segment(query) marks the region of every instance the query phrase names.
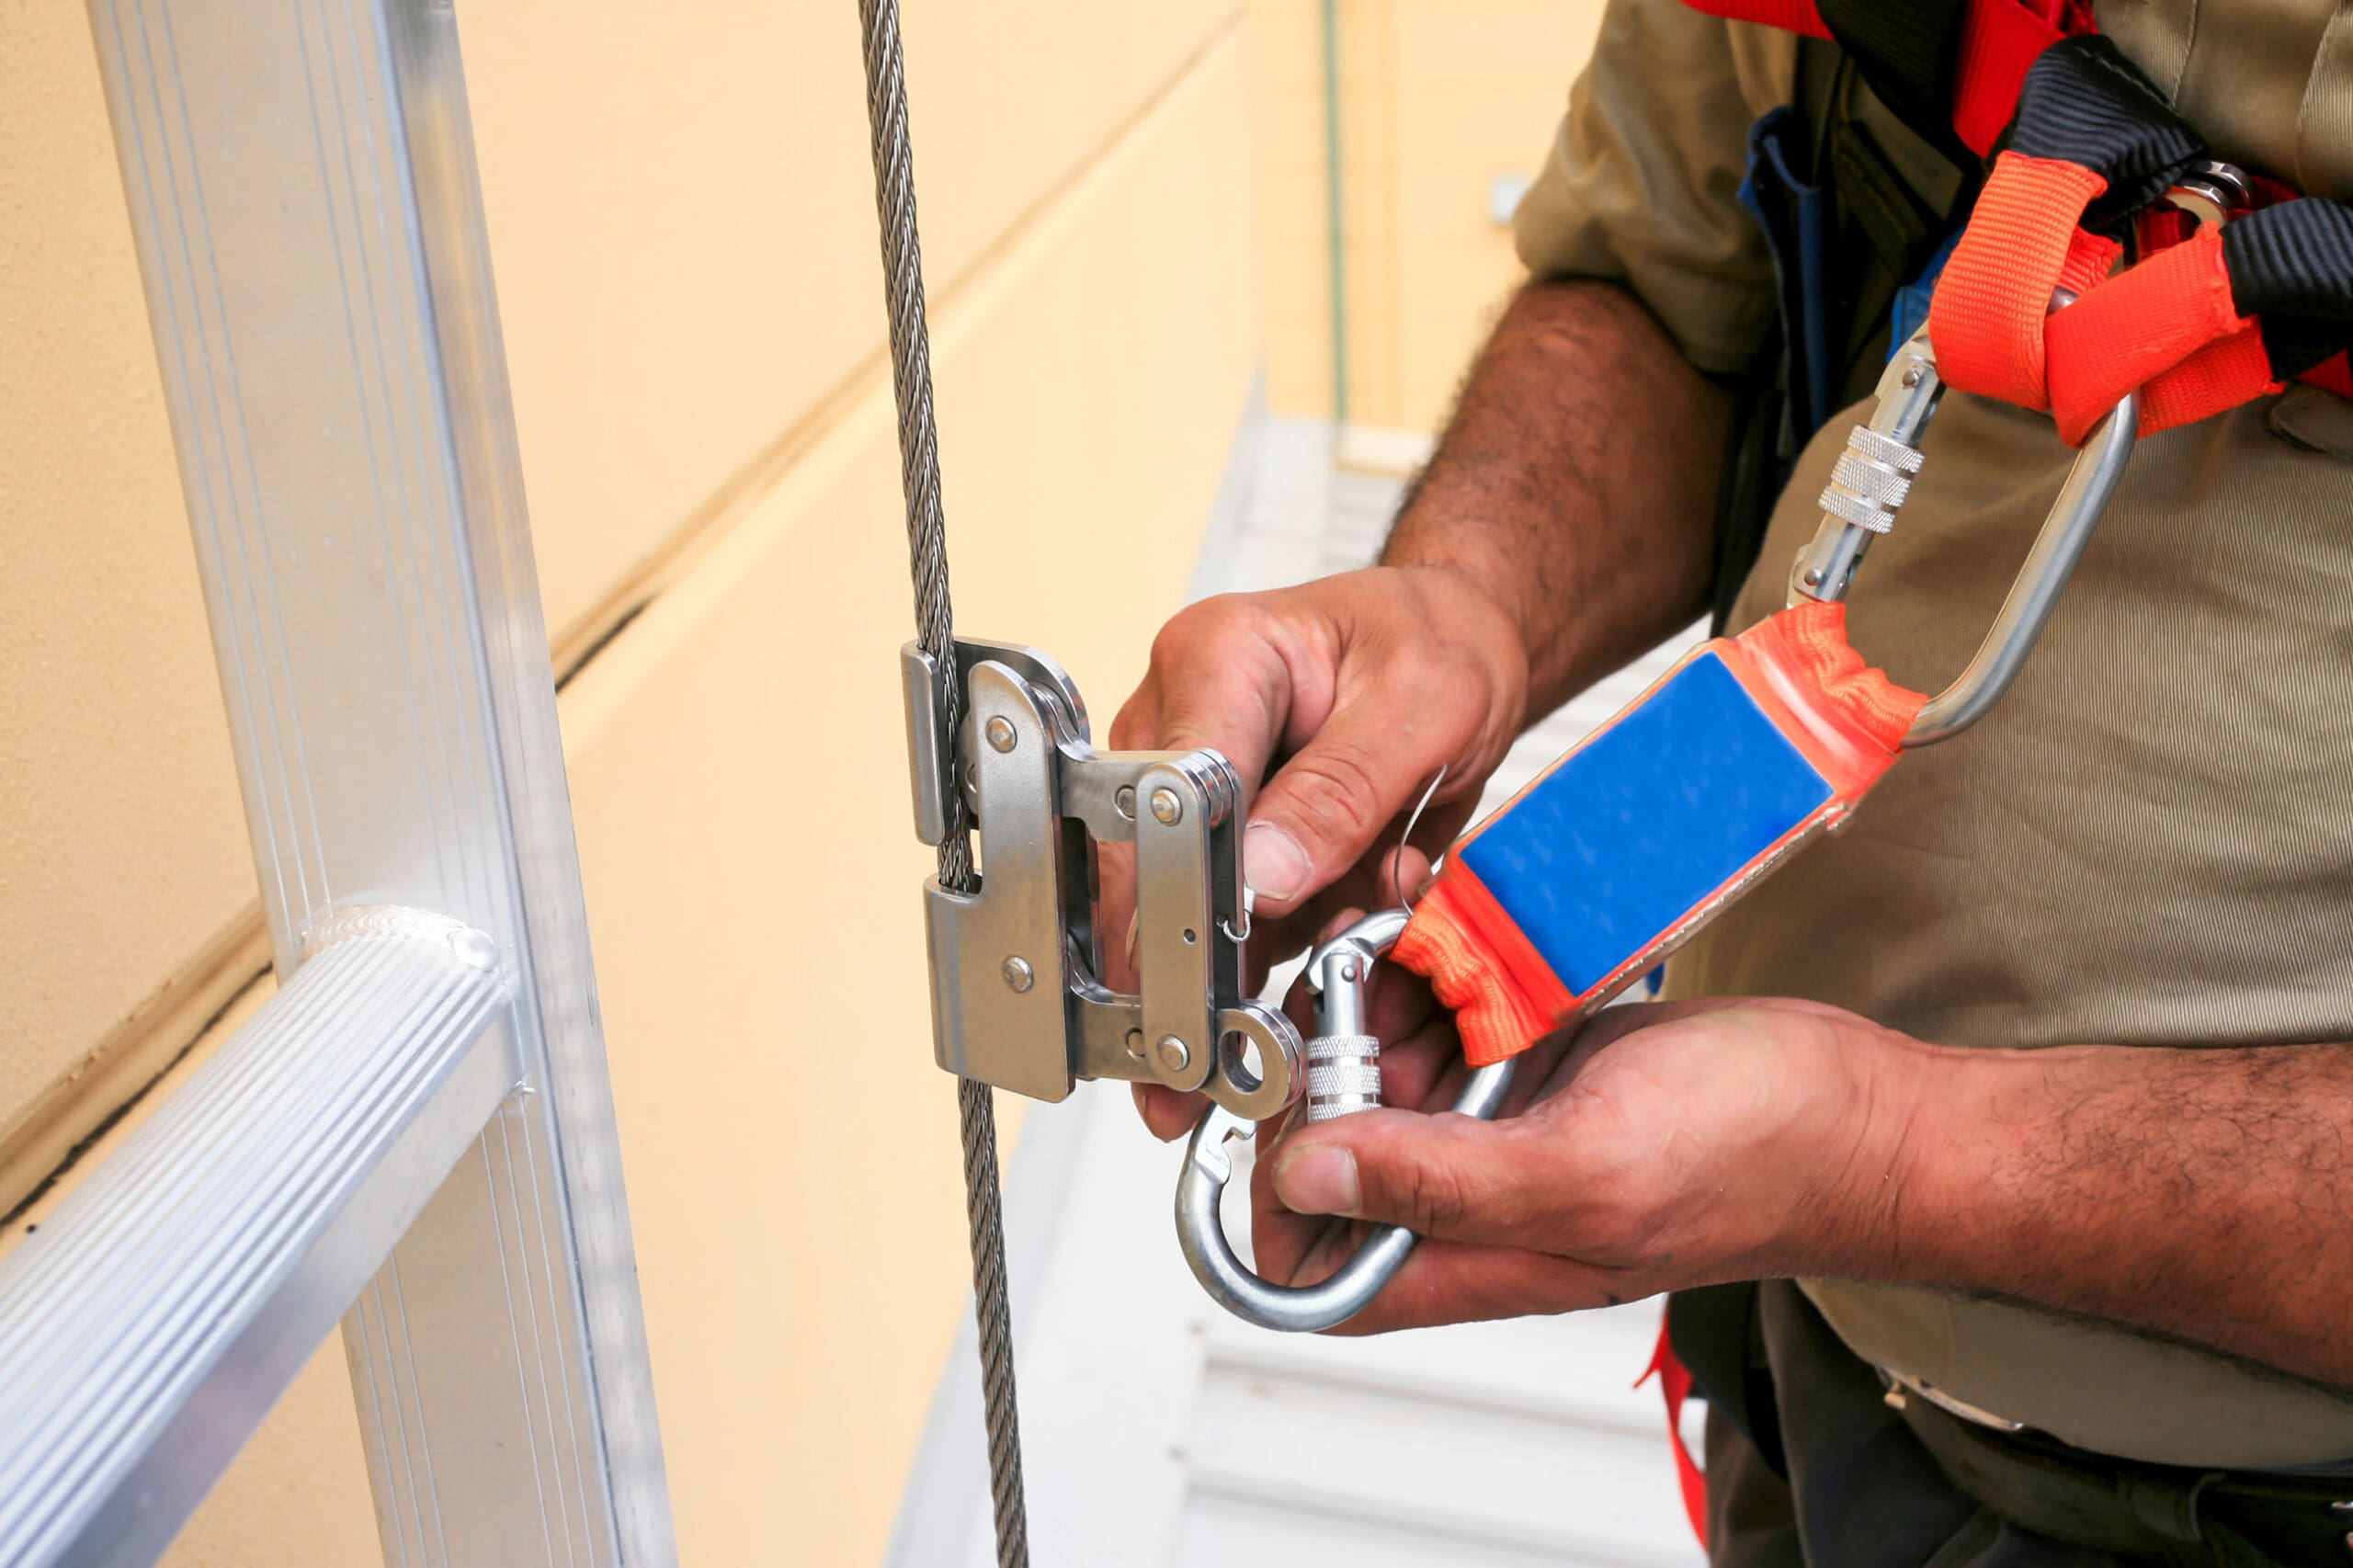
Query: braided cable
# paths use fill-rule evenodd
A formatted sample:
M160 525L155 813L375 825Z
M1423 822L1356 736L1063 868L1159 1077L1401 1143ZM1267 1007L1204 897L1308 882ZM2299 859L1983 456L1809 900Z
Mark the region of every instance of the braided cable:
M922 272L897 0L859 0L907 528L919 644L949 678L938 681L940 731L952 744L961 719L962 694L956 666ZM986 1084L961 1078L959 1103L995 1525L1000 1568L1026 1568L1029 1561L992 1092ZM961 789L943 790L947 831L938 847L938 881L949 891L970 891L975 884L967 807Z

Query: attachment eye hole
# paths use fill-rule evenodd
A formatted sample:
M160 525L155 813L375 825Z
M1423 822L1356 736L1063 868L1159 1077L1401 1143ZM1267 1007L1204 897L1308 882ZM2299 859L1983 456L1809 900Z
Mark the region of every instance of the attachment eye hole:
M1221 1037L1218 1047L1221 1073L1242 1095L1256 1093L1264 1084L1264 1063L1256 1043L1241 1031L1229 1031Z

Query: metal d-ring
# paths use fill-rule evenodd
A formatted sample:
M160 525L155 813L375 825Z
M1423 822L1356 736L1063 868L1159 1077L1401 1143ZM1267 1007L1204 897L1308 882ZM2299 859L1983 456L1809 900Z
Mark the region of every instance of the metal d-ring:
M1394 1224L1375 1228L1350 1260L1327 1279L1312 1286L1278 1286L1262 1278L1238 1258L1222 1229L1220 1199L1234 1174L1228 1141L1253 1137L1257 1125L1221 1106L1212 1106L1192 1133L1175 1202L1178 1236L1185 1256L1208 1293L1230 1312L1262 1327L1289 1332L1314 1332L1344 1323L1370 1303L1403 1267L1419 1237ZM1372 964L1394 944L1409 915L1394 908L1368 916L1314 950L1305 971L1316 998L1317 1035L1308 1043L1310 1118L1324 1119L1379 1106L1378 1044L1363 1030ZM1452 1109L1481 1120L1493 1119L1512 1079L1517 1058L1474 1070Z

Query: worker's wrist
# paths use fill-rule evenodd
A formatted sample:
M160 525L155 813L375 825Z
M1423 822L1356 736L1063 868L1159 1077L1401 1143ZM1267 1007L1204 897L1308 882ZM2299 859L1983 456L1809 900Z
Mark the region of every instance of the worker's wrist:
M1471 621L1486 624L1482 642L1490 645L1499 661L1509 665L1512 686L1528 696L1530 711L1545 711L1553 704L1543 681L1552 635L1519 585L1524 574L1497 555L1465 544L1440 551L1413 547L1385 552L1381 564L1415 574L1432 585L1441 598L1472 607Z
M1853 1122L1848 1136L1825 1142L1826 1158L1810 1189L1794 1195L1788 1233L1779 1239L1779 1272L1890 1281L1922 1278L1934 1270L1967 1214L1949 1201L1949 1195L1968 1184L1955 1171L1966 1125L1982 1120L1984 1053L1933 1044L1856 1017L1842 1031L1838 1057Z
M2056 1190L2025 1176L2037 1149L2065 1138L2065 1108L2079 1106L2089 1093L2084 1075L2109 1077L2100 1046L2065 1046L2034 1050L1927 1048L1908 1074L1893 1183L1901 1194L1872 1256L1875 1278L1961 1290L2020 1293L2031 1281L2017 1275L2020 1260L2041 1255L2052 1226L2068 1224Z
M1429 559L1383 560L1381 565L1408 573L1422 585L1427 603L1438 608L1445 621L1436 631L1475 650L1487 668L1495 691L1508 694L1521 710L1514 722L1515 732L1528 707L1531 673L1531 652L1526 621L1509 592L1498 586L1495 574L1471 558L1450 557Z

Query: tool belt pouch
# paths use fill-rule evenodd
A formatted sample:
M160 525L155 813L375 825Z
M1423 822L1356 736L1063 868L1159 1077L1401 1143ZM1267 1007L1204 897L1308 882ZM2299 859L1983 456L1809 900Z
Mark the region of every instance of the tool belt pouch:
M1467 1061L1483 1066L1515 1055L1554 1028L1597 1008L1646 971L1787 855L1841 820L1895 760L1905 733L1926 699L1869 667L1847 642L1843 604L1810 602L1783 610L1744 633L1700 643L1645 693L1475 826L1452 850L1397 943L1392 960L1428 978L1439 1000L1455 1012Z

